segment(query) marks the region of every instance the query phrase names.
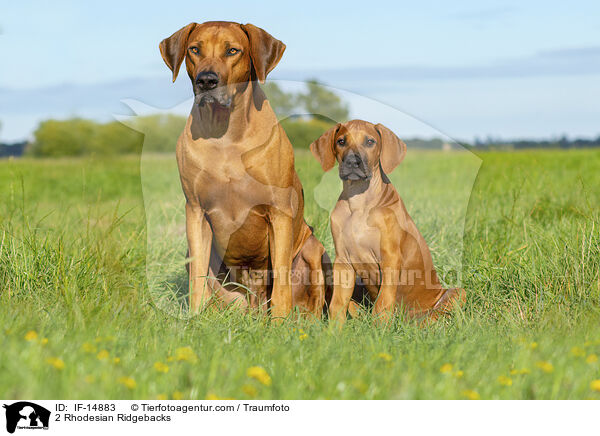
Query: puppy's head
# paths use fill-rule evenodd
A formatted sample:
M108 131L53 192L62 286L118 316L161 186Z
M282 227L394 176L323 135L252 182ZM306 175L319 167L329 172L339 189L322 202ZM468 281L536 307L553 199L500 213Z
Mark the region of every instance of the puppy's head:
M263 84L268 73L277 65L285 49L285 45L263 30L251 24L244 25L230 22L207 22L202 24L192 23L179 30L158 45L163 59L172 72L174 82L185 58L187 73L191 80L198 105L214 104L229 107L234 96L245 89L250 80L258 80Z
M348 122L338 124L326 132L310 146L311 151L320 163L324 171L329 171L337 161L339 165L339 175L342 180L370 180L374 173L381 170L387 174L391 173L396 166L403 160L406 154L406 145L391 130L380 124L375 125L361 120L353 120Z

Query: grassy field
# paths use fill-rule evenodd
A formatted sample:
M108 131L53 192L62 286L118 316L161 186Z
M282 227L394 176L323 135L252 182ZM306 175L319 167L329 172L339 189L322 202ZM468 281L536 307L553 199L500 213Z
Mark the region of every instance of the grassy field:
M455 272L444 276L449 285L461 281L468 292L467 305L452 318L424 328L398 320L385 329L376 328L368 316L349 321L341 333L330 328L326 322L292 322L279 326L235 312L215 313L190 318L181 303L185 240L181 222L182 200L172 156L144 156L140 171L140 158L28 160L0 161L0 398L92 398L381 399L600 399L600 327L600 151L549 151L481 154L481 169L472 183L480 162L469 153L411 152L392 179L429 244L438 268ZM297 154L297 167L306 192L306 218L332 253L326 210L338 193L335 175L323 177L317 162L304 151Z

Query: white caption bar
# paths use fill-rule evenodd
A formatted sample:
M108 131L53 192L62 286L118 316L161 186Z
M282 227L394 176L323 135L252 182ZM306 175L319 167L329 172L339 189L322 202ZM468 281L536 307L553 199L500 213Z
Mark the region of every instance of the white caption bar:
M598 403L593 401L341 401L111 401L88 401L4 400L0 421L0 434L12 434L23 436L40 434L32 430L44 430L43 435L93 435L122 434L133 431L148 434L179 434L172 432L183 431L204 434L285 435L302 433L307 434L371 434L375 431L388 430L394 434L477 435L509 435L553 433L578 434L597 428Z

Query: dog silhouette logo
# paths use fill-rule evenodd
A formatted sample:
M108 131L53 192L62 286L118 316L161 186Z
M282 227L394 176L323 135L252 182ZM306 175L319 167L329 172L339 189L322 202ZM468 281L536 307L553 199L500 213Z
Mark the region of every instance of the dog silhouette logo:
M9 433L14 433L16 429L48 429L50 416L51 412L45 408L34 403L23 401L3 406L6 410L6 428Z

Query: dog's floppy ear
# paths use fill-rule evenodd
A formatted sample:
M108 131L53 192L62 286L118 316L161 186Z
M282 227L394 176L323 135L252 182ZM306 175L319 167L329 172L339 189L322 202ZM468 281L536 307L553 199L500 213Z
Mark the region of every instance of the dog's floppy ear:
M273 70L280 60L286 47L284 43L278 40L262 29L251 24L240 25L249 38L250 48L250 55L257 78L261 84L265 82L267 75Z
M381 166L385 174L389 174L401 163L405 156L407 151L406 144L400 139L389 129L381 124L377 124L375 127L379 134L381 139L381 151L380 160Z
M181 65L185 57L187 47L187 43L189 36L197 24L198 23L191 23L179 30L169 37L164 39L159 45L160 52L163 59L167 66L169 67L173 74L173 83L176 79Z
M337 125L331 128L324 133L315 141L310 145L310 149L315 158L320 162L322 169L326 172L332 169L336 160L334 150L334 139L341 125L338 123Z

